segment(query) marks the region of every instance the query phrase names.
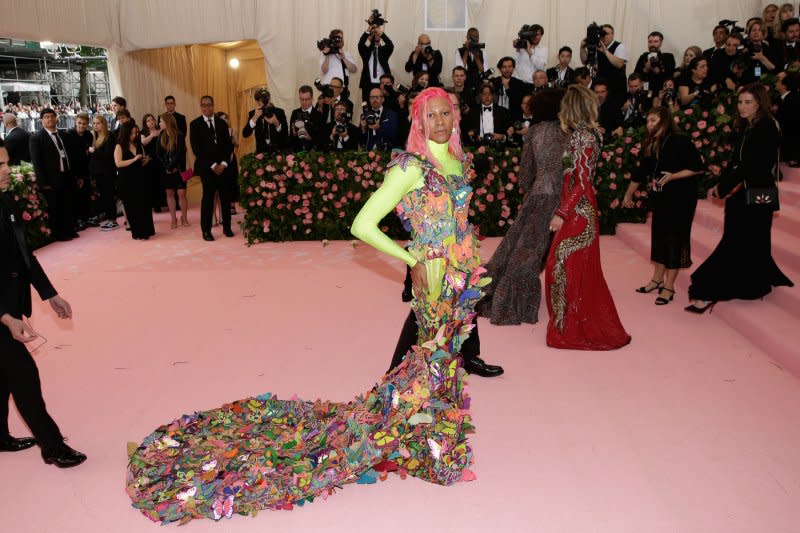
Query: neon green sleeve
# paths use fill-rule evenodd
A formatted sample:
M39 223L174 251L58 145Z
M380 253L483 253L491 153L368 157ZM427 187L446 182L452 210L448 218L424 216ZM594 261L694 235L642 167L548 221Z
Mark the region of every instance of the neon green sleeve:
M380 221L398 205L405 194L424 185L421 169L415 165L408 165L405 170L398 165L391 168L386 175L383 184L368 200L356 217L351 228L351 232L354 236L385 254L400 259L413 268L417 261L408 252L380 230L379 225Z

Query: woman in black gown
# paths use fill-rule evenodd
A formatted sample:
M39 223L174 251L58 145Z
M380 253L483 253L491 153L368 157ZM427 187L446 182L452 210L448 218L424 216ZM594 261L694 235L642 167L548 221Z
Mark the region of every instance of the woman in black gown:
M766 188L775 184L780 134L774 119L770 113L770 100L766 88L757 82L744 87L738 97L737 139L734 153L735 159L712 192L714 196L725 199L725 219L722 239L710 256L693 274L689 294L692 304L685 310L701 314L721 300L762 298L776 286L794 286L777 266L771 254L771 232L773 209L764 205L747 205L747 188Z
M115 149L114 156L119 176L119 194L124 206L133 239L140 240L146 240L155 234L152 212L150 205L150 191L143 166L150 163L149 157L144 155L139 142L139 128L134 122L128 121L121 126L118 138L118 143Z
M641 293L649 293L659 289L656 305L664 305L672 301L675 292L674 283L680 269L691 267L691 229L697 203L697 176L705 172L701 156L689 138L679 133L669 108L652 108L647 115L647 135L643 142L643 161L633 174L622 203L623 207L633 207L633 194L640 184L652 180L652 191L650 195L652 211L651 236L651 260L654 264L654 271L650 282L636 290Z

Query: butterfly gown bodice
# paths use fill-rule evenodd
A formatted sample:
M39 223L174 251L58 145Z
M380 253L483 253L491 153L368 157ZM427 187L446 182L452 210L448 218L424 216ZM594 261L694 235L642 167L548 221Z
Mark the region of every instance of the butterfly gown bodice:
M465 176L468 165L454 159L444 148L432 146L444 170L458 170L445 176L421 156L403 153L393 161L384 186L364 208L353 225L366 229L358 237L411 265L422 259L428 276L429 291L416 293L412 303L420 328L419 342L399 366L385 376L369 391L346 403L323 401L281 400L268 393L226 404L219 408L183 416L155 430L131 453L126 487L134 506L154 521L169 522L205 517L218 519L236 514L251 515L262 509L288 509L332 494L334 489L350 482L373 482L379 471L396 471L445 485L473 477L468 468L473 458L466 436L472 429L461 359L455 356L468 335L481 287L486 285L467 215L471 191ZM394 206L412 235L407 251L377 234L378 220Z

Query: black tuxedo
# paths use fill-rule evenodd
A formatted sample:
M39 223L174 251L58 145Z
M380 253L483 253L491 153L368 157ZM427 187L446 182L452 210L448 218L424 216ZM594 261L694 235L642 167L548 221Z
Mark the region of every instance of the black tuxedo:
M9 436L7 423L9 398L12 394L19 412L42 448L51 450L64 440L58 427L47 412L42 396L38 371L35 362L25 346L13 338L9 329L0 323L0 440ZM38 261L28 248L19 212L8 194L0 192L0 317L6 314L18 319L31 315L31 284L43 300L51 298L57 294Z
M781 160L789 162L794 161L800 161L800 94L796 91L791 91L781 100L779 109L776 117L780 125L782 137L781 148Z
M324 119L322 113L313 106L309 113L305 113L301 108L294 109L291 114L289 124L292 132L289 142L290 148L295 151L306 151L316 149L323 144L324 133L323 129L324 123ZM312 139L301 139L296 135L297 129L295 122L305 122L305 127L311 138Z
M405 66L405 71L409 73L415 74L419 72L427 72L429 76L429 86L441 86L440 75L442 70L443 60L442 53L438 50L434 50L432 63L428 64L422 53L419 54L416 61L413 61L413 50L410 54ZM427 71L422 67L427 64Z
M75 234L74 201L75 180L70 169L68 158L64 163L64 171L61 170L61 158L57 147L47 130L43 129L31 136L29 143L32 161L38 182L48 203L48 215L53 237L58 240L65 240L70 238ZM62 131L57 133L66 154L66 136Z
M205 116L201 115L192 121L190 125L190 141L192 150L195 155L195 171L202 178L203 190L201 209L201 229L204 235L210 234L211 230L215 193L219 191L223 228L230 231L231 220L230 209L230 187L225 180L226 172L217 175L210 166L215 165L230 164L233 147L227 123L219 118L213 116L214 132L207 124Z
M280 131L272 124L262 115L255 123L255 128L251 127L250 123L256 111L255 109L249 111L247 121L242 131L242 138L248 138L255 132L256 148L256 153L272 152L282 150L286 147L286 142L288 134L288 128L285 113L282 109L271 106L266 107L272 111L279 122L280 127Z
M508 99L508 111L512 120L515 120L522 116L521 103L523 97L530 92L527 84L515 77L511 77L509 81L509 86L507 90L503 86L501 77L497 77L492 80L497 95L502 95L503 91L507 92Z
M552 86L558 86L558 67L551 67L546 70L547 77ZM567 67L563 82L563 87L567 87L575 82L575 73L573 68Z
M358 51L363 63L359 86L362 90L363 101L368 101L368 94L370 89L378 85L371 82L370 63L370 59L374 52L375 44L369 40L370 33L364 32L358 42ZM378 61L385 74L391 74L391 70L389 64L389 59L394 49L394 45L387 35L383 33L382 37L383 45L377 46L377 51Z
M470 114L466 117L467 133L469 141L473 144L479 144L483 142L480 131L481 131L482 114L484 106L480 103L472 107ZM510 113L504 108L496 104L492 105L492 114L494 126L493 133L507 135L507 131L512 122Z
M20 127L16 127L5 137L5 142L6 148L9 154L9 165L19 165L21 161L31 161L30 149L29 145L30 141L30 134Z
M781 58L780 62L777 66L777 70L781 71L786 69L788 65L795 61L800 60L800 42L790 43L781 42L778 46L781 53Z

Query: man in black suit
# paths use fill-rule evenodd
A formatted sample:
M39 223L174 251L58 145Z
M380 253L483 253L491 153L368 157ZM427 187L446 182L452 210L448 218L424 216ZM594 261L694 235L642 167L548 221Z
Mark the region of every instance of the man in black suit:
M643 89L656 95L661 89L665 80L672 77L676 67L673 54L662 52L661 49L663 42L663 34L657 31L653 31L648 36L648 51L640 55L634 70L641 75L644 85Z
M31 136L30 141L31 158L33 163L39 186L47 200L49 222L54 240L67 241L79 236L75 231L74 203L75 189L75 183L67 150L63 138L56 128L57 116L54 110L47 108L40 113L43 129Z
M548 81L551 87L558 87L565 88L575 82L575 71L569 66L572 58L572 49L567 46L562 46L559 51L557 66L550 68L546 70Z
M10 157L9 165L18 165L23 161L31 161L29 145L30 141L30 134L19 126L15 115L11 113L6 113L3 118L6 133L5 144Z
M776 89L780 95L781 101L776 117L781 129L781 160L793 167L800 166L800 73L781 71L776 77Z
M512 120L516 120L520 118L522 113L521 108L522 97L530 91L523 81L513 76L516 63L512 57L507 56L500 59L496 65L501 75L492 79L495 91L498 96L497 104L507 110L510 114Z
M781 61L779 67L783 70L787 69L791 63L800 60L800 19L796 18L792 18L783 22L782 27L784 34L784 41L776 43L780 49L781 55Z
M330 128L328 149L332 151L355 150L358 148L360 139L360 131L351 121L351 116L345 102L339 102L334 105L334 121L326 126Z
M201 229L204 241L214 241L211 231L215 194L219 192L223 228L225 237L234 237L231 228L230 187L226 180L225 171L231 158L233 147L227 123L214 115L214 99L207 95L201 98L200 102L202 114L190 123L190 144L195 157L195 170L201 177L203 188L201 207Z
M726 26L718 25L714 27L713 36L714 46L703 51L703 55L709 62L710 66L715 55L725 53L725 45L730 32Z
M396 112L384 105L384 98L382 88L373 88L369 95L369 104L365 106L360 119L360 124L366 150L371 150L375 148L382 150L387 150L397 145L399 130L399 118Z
M291 149L295 151L306 151L316 149L323 143L319 142L324 138L323 125L324 127L324 119L321 112L313 105L313 90L309 85L304 85L299 88L299 95L300 107L293 110L290 117L289 125L290 135L289 144Z
M358 42L358 49L363 65L359 86L362 91L362 100L367 102L370 90L380 85L380 79L383 74L391 74L389 60L394 48L394 44L383 32L383 27L372 23L374 12L368 21L369 27L368 31L364 32Z
M34 361L24 344L36 340L39 335L21 318L31 316L31 284L36 289L42 299L48 301L60 318L66 319L71 318L72 311L68 302L58 295L35 256L29 250L20 216L11 196L5 192L10 188L9 154L0 139L0 452L15 452L30 448L38 442L44 462L64 468L80 465L87 457L66 445L58 427L47 411L42 395L38 370ZM15 438L10 435L8 425L9 399L12 395L21 416L33 434L35 438Z
M429 86L436 87L441 85L440 75L442 70L443 62L443 58L441 52L432 48L430 37L426 34L420 34L417 45L410 55L408 60L405 65L405 71L415 76L419 73L423 72L427 72L429 76Z
M127 110L127 104L126 99L120 96L112 98L111 106L111 110L114 116L109 125L110 131L116 133L122 123L118 115L120 111Z
M64 139L75 182L75 195L73 202L76 219L76 229L80 231L86 228L91 214L91 202L92 186L89 171L89 148L93 142L93 137L89 129L89 113L82 112L75 116L75 127L65 133Z
M187 128L187 121L185 116L180 113L176 111L176 101L174 96L168 94L164 100L165 108L166 112L172 114L175 119L178 131L185 137L188 131Z
M472 110L466 120L467 137L472 145L487 144L493 142L503 142L514 133L509 111L495 103L494 89L491 83L485 83L481 88L479 93L480 105Z
M284 110L273 105L271 101L271 95L267 89L261 88L255 92L254 97L256 108L249 111L247 122L242 131L242 137L247 138L255 134L256 145L255 149L256 153L270 153L285 149L288 131L288 127Z

